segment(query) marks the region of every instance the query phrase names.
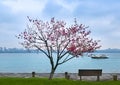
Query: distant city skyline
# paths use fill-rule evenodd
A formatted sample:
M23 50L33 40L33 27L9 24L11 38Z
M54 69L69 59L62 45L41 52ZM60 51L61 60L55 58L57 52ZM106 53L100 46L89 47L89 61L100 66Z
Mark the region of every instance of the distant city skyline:
M25 49L21 48L10 48L4 47L0 47L0 53L40 53L42 52L36 49L27 49L23 48ZM116 49L109 48L100 50L99 49L93 52L94 54L94 52L97 53L95 52L100 53L120 53L120 49ZM56 52L55 50L54 52Z
M15 48L22 48L22 47L19 43L20 41L14 36L24 31L27 27L28 21L27 16L31 17L32 18L44 20L46 21L47 19L48 21L53 17L55 17L55 19L63 20L69 24L71 24L74 22L74 18L76 18L80 24L84 24L90 27L87 29L91 30L91 37L96 40L100 40L102 41L98 44L102 45L101 49L112 48L120 48L120 30L119 26L120 22L120 0L0 0L0 47Z

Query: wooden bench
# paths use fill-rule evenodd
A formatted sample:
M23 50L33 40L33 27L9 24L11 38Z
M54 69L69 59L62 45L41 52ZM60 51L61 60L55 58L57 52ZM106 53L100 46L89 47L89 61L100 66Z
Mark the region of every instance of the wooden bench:
M79 69L78 72L78 76L80 76L80 80L82 80L82 76L97 76L97 81L101 80L100 79L101 74L102 76L102 69Z

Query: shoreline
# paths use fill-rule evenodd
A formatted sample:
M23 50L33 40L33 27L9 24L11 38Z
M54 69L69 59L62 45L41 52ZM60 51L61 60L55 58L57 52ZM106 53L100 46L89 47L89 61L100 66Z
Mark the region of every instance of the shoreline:
M31 78L32 77L32 73L0 73L0 77L12 77L25 78ZM102 73L102 76L100 76L100 81L109 80L113 80L113 76L116 75L117 75L117 79L120 80L120 73ZM35 77L42 78L48 78L49 77L49 73L37 73L36 72ZM87 80L90 81L88 80L92 81L96 81L97 77L95 76L82 76L82 80ZM70 79L75 80L79 80L80 78L78 75L78 73L69 73L70 77ZM65 78L65 77L64 73L55 73L53 78Z

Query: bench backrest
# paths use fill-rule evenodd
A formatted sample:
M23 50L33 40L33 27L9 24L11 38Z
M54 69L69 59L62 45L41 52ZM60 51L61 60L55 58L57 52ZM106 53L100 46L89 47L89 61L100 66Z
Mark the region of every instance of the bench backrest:
M78 76L101 76L102 74L102 69L79 69L78 74Z

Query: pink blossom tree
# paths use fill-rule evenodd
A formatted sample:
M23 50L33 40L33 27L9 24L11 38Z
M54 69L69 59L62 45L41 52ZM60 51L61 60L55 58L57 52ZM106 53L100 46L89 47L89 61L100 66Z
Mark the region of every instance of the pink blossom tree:
M50 22L44 22L41 20L37 20L31 19L28 17L30 23L25 31L21 33L17 36L19 39L23 39L23 42L21 44L26 48L35 48L39 50L44 53L49 60L51 65L51 70L50 74L49 79L52 79L55 71L58 66L74 58L84 55L82 54L92 52L101 47L98 44L99 40L94 40L91 38L89 36L91 32L91 31L87 30L87 28L89 28L82 24L79 25L76 20L75 20L74 24L69 27L66 27L66 22L60 20L56 20L53 18L52 17ZM53 56L53 53L56 52L56 55ZM53 58L56 57L56 60Z

